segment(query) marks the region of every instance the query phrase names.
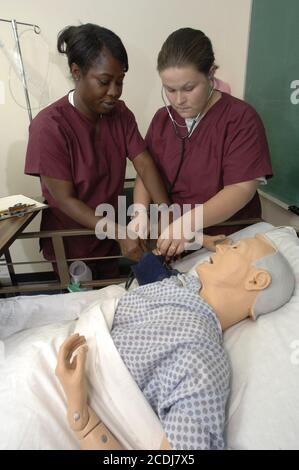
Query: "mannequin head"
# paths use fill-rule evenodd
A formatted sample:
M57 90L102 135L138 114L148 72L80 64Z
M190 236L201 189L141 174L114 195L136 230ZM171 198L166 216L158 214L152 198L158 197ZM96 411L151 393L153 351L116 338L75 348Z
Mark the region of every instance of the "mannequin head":
M211 256L210 260L197 266L197 272L201 280L202 286L200 294L213 308L219 319L223 330L248 317L255 319L258 315L272 311L280 307L289 300L293 292L295 283L293 271L284 257L275 247L266 236L259 234L254 237L242 239L236 243L229 245L217 245L216 253Z

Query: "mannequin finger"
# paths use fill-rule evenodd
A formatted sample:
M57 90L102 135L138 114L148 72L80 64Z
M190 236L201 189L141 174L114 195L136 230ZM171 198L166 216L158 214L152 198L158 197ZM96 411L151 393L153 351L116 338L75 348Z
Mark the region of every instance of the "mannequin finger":
M63 343L62 348L62 356L64 360L69 362L70 363L72 355L80 345L82 345L86 343L86 338L83 336L78 335L80 334L75 334L68 338L68 340Z
M82 345L84 345L86 342L86 338L83 336L78 336L76 340L71 345L69 349L69 360L71 357L78 348L79 347Z
M87 356L88 348L87 344L84 345L79 347L76 357L77 357L77 364L78 370L80 373L84 373L85 369L86 358Z
M77 340L79 336L79 334L77 333L66 338L61 345L58 352L58 360L67 359L69 355L70 350L72 347L72 346Z

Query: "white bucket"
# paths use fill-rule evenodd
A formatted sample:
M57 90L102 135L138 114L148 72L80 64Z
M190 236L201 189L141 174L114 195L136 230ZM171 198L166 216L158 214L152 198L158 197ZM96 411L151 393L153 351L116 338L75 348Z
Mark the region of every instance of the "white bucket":
M69 270L69 272L71 277L72 283L80 283L84 281L91 281L92 279L92 273L89 267L82 261L75 261L70 265Z

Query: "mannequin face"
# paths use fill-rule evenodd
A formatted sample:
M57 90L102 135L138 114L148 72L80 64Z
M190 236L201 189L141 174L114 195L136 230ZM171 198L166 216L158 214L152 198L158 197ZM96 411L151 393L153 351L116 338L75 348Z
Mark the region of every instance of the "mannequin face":
M191 65L190 66L180 67L170 67L160 72L160 77L167 97L171 105L183 119L196 117L198 113L203 111L207 104L207 102L211 88L214 71L211 71L209 76L206 75L198 71Z
M259 234L252 238L245 238L231 245L217 245L216 249L216 253L211 256L210 260L198 265L196 269L204 288L238 288L243 289L250 273L254 271L253 263L262 257L275 252L275 250L265 237ZM217 295L216 289L214 294Z

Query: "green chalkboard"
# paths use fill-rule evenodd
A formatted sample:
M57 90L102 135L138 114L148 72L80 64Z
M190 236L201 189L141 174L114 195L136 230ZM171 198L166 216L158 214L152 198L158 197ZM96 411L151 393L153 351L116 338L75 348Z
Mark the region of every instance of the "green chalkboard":
M253 0L249 44L245 92L245 100L254 106L259 113L265 126L269 143L274 173L274 178L265 185L261 189L289 205L299 205L299 0Z

